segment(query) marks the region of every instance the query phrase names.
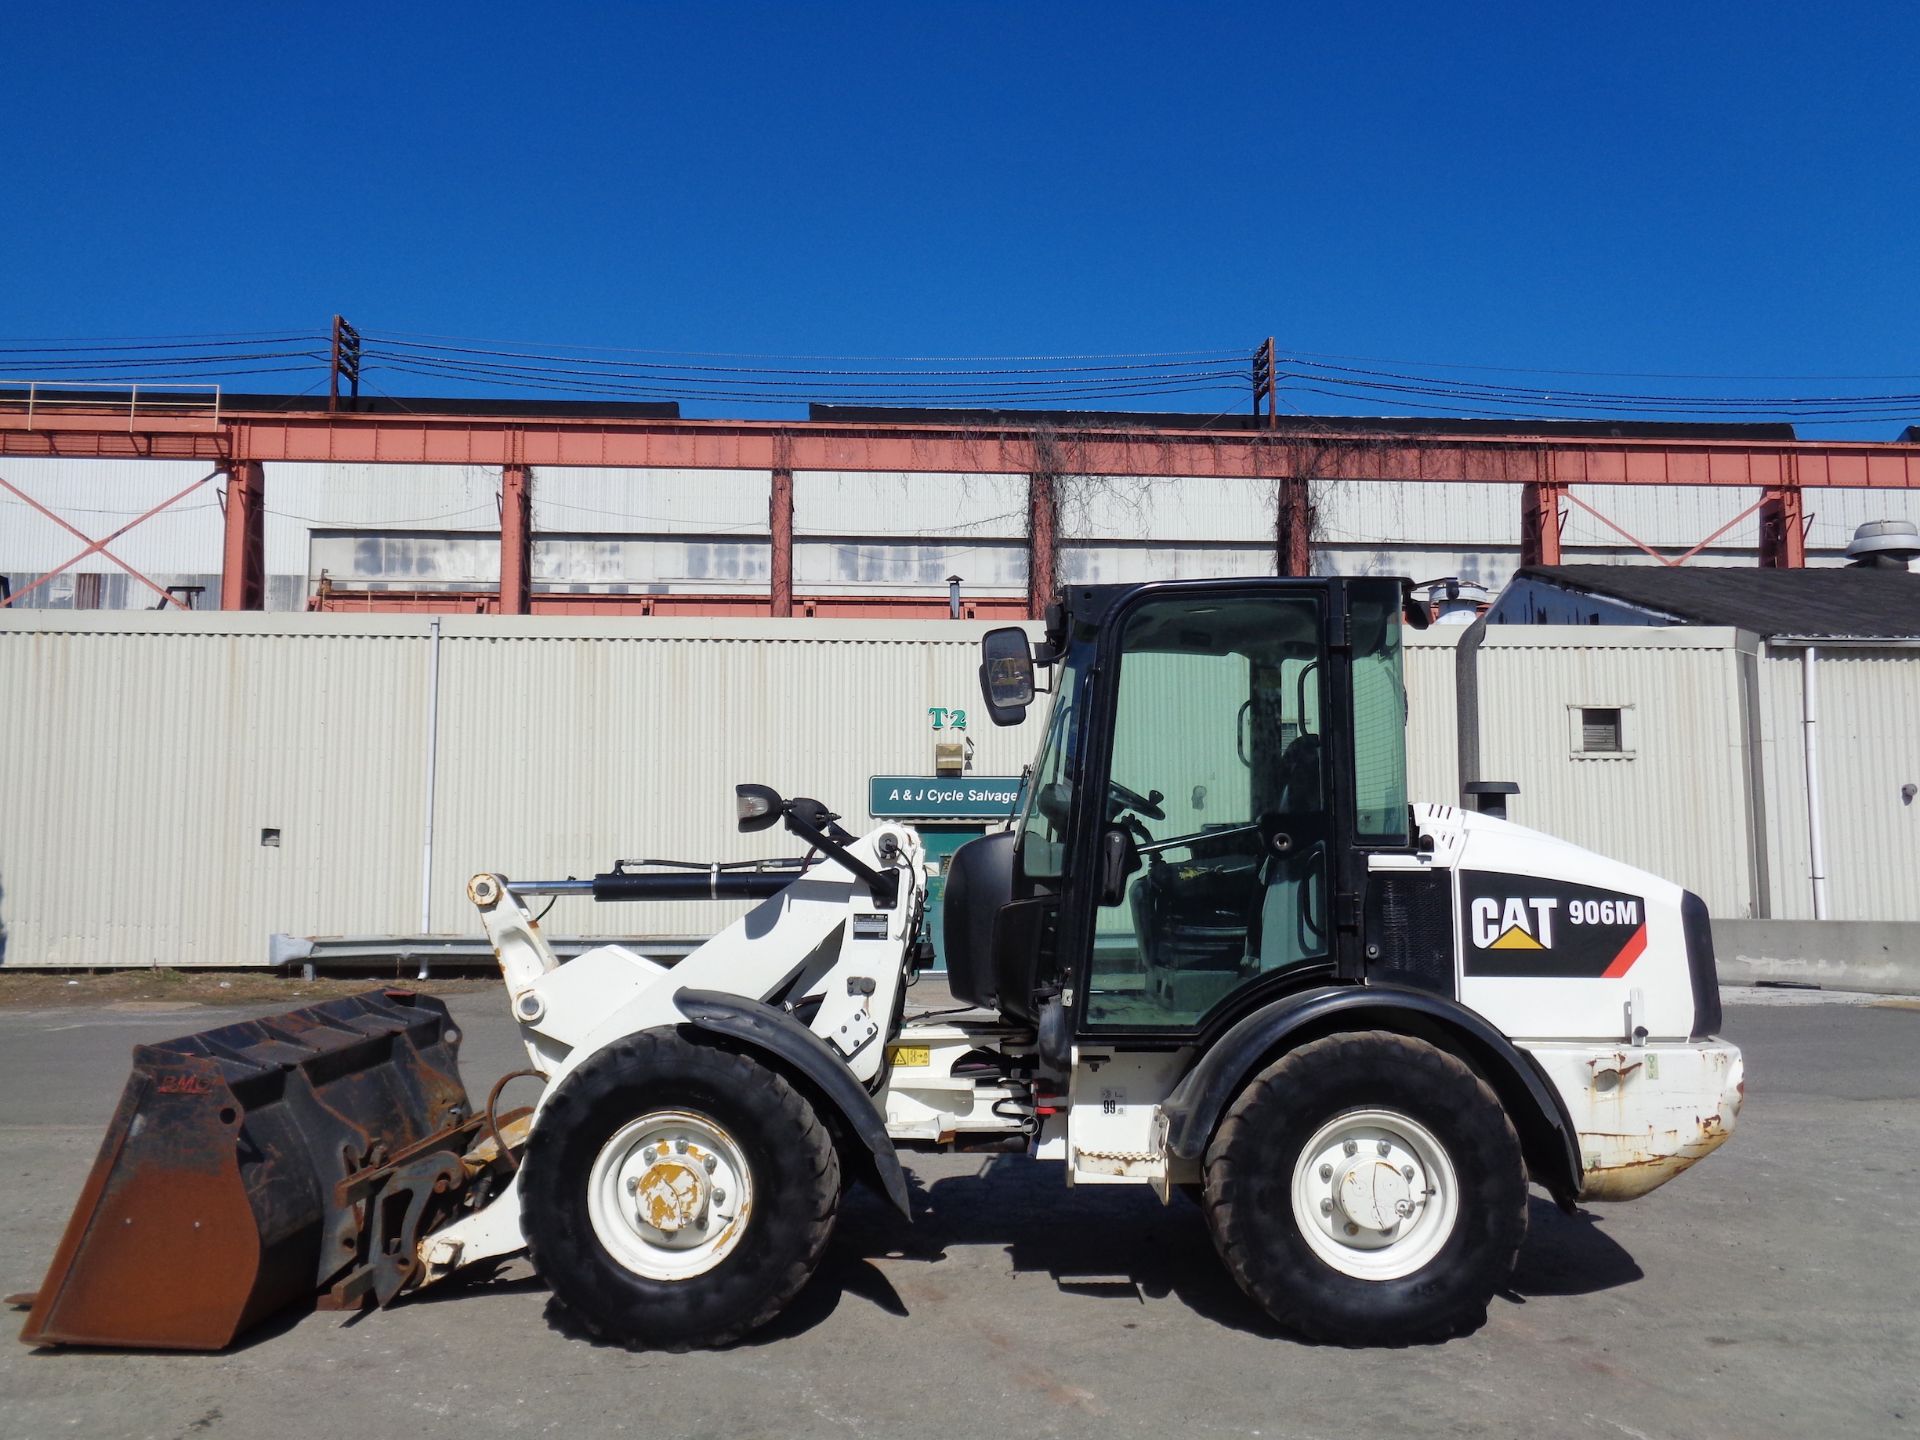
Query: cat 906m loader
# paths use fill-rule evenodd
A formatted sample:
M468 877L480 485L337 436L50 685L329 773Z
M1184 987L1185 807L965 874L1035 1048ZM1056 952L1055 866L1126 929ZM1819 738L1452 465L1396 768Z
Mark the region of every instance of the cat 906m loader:
M497 954L540 1098L532 1113L498 1114L499 1087L477 1108L460 1085L445 1007L425 998L378 993L141 1050L116 1122L27 1324L29 1342L214 1347L281 1305L377 1305L464 1268L525 1250L562 1303L610 1339L676 1348L729 1341L780 1312L819 1261L845 1185L862 1179L908 1211L899 1148L1001 1139L1062 1167L1069 1185L1137 1184L1197 1198L1225 1263L1250 1296L1296 1333L1346 1343L1402 1342L1471 1325L1509 1274L1526 1231L1529 1180L1563 1205L1644 1195L1725 1141L1744 1094L1740 1051L1723 1040L1709 925L1702 901L1673 884L1515 824L1406 796L1400 580L1259 580L1078 588L1051 612L1039 662L1053 673L1051 713L1014 822L958 850L946 876L945 947L952 993L970 1009L903 1023L905 990L930 952L921 933L928 864L914 830L889 821L856 838L819 802L738 786L741 829L782 825L810 848L794 862L618 866L590 881L527 882L481 873L468 889ZM760 903L674 965L610 944L562 963L543 939L529 901L577 891L600 899L737 897ZM989 633L980 677L990 714L1012 723L1035 701L1036 656L1019 628Z

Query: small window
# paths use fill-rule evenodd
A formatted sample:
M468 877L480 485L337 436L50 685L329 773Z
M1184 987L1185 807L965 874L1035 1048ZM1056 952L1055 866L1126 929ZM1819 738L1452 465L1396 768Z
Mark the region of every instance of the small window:
M1617 754L1624 750L1621 709L1617 707L1581 707L1580 712L1580 748L1583 754Z

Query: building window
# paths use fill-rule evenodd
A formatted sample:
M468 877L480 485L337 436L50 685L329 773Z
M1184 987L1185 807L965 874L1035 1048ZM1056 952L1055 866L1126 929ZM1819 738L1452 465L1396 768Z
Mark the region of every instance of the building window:
M1578 705L1569 707L1571 749L1576 757L1611 758L1627 757L1632 754L1628 730L1630 705Z

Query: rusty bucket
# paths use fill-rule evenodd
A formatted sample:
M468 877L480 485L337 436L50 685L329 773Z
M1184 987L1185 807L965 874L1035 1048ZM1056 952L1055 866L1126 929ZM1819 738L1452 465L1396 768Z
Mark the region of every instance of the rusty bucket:
M442 1001L403 992L374 991L135 1049L131 1076L21 1336L29 1344L216 1350L270 1315L294 1305L348 1308L391 1300L413 1276L414 1238L425 1222L451 1209L465 1180L460 1157L478 1129L456 1066L457 1033Z

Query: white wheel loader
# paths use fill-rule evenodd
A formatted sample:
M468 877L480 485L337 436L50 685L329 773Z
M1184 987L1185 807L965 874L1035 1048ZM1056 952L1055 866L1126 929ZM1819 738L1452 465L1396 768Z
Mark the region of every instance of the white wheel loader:
M1403 1342L1471 1326L1510 1273L1526 1232L1529 1181L1562 1204L1634 1198L1669 1180L1727 1139L1744 1094L1740 1051L1715 1036L1721 1012L1705 905L1676 885L1501 819L1407 799L1400 636L1407 591L1401 580L1261 579L1074 589L1052 612L1038 661L1053 673L1050 719L1011 826L961 847L946 873L947 984L964 1009L902 1021L921 964L928 861L912 827L885 822L856 838L819 802L738 786L742 830L784 825L808 850L793 862L619 865L589 881L530 882L479 874L468 889L497 955L540 1099L530 1113L498 1114L501 1085L476 1109L459 1083L445 1007L425 997L379 993L136 1051L135 1078L22 1337L34 1343L219 1346L271 1310L304 1298L340 1308L383 1303L465 1268L525 1251L561 1301L595 1332L626 1344L673 1347L724 1343L770 1319L803 1287L825 1248L845 1186L861 1179L910 1212L899 1149L1002 1140L1061 1168L1068 1185L1136 1184L1194 1197L1239 1285L1294 1333L1342 1343ZM601 900L738 897L756 907L676 964L609 944L562 963L542 937L531 902L577 891ZM1023 630L987 635L981 677L990 714L1010 724L1035 700L1036 657Z

